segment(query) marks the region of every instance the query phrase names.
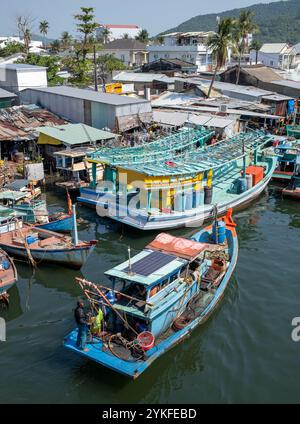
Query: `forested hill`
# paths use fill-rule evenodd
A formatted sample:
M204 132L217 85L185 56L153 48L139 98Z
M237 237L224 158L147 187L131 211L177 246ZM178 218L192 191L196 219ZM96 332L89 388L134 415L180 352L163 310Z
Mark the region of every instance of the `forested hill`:
M216 30L217 24L217 17L223 18L229 16L236 17L240 14L241 10L251 10L255 15L255 20L259 27L260 31L256 38L260 39L263 42L289 42L295 44L300 42L300 0L290 0L286 1L274 2L267 4L259 4L248 7L247 8L235 9L220 13L203 15L197 16L183 23L176 27L166 31L163 33L182 31L203 31Z

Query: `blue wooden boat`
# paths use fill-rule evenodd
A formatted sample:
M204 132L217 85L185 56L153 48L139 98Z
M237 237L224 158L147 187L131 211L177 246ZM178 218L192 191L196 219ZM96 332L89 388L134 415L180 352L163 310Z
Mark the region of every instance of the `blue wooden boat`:
M74 241L71 237L54 232L35 227L31 225L23 223L23 214L14 210L0 206L0 247L14 257L20 257L30 261L34 265L42 263L53 263L79 270L86 261L98 242L94 240L86 242L78 240L77 227L74 228ZM76 219L75 208L73 218Z
M273 137L257 132L235 135L214 145L196 150L190 150L184 157L166 161L162 155L156 163L131 163L119 165L105 164L104 183L82 189L78 202L90 207L96 208L98 215L110 218L126 225L145 231L158 231L186 227L197 227L205 221L212 219L214 211L214 205L218 203L218 212L221 217L229 208L240 209L256 199L265 190L271 179L277 164L277 157L266 157L262 151L265 146L273 141ZM263 172L259 180L246 173L249 168L256 169Z
M8 293L9 289L17 282L18 275L17 277L17 271L15 265L13 261L6 253L6 252L1 249L0 250L0 301L5 300L3 301L8 301Z
M71 212L66 213L62 212L58 212L53 214L49 214L45 200L32 200L28 199L26 193L9 190L4 191L0 192L0 203L18 212L23 214L23 221L27 223L33 224L38 228L39 228L51 231L65 233L72 232L74 228L74 220Z
M81 350L76 346L77 330L72 331L64 340L64 346L74 352L114 371L134 379L140 375L158 358L187 337L197 327L206 321L219 304L230 281L237 262L238 254L238 241L235 227L230 210L227 215L199 232L190 239L177 238L166 234L161 234L140 253L122 264L106 272L112 283L112 289L80 279L77 280L90 303L93 312L90 322L95 322L95 317L101 308L105 318L105 324L95 330L92 323L90 336L85 350Z

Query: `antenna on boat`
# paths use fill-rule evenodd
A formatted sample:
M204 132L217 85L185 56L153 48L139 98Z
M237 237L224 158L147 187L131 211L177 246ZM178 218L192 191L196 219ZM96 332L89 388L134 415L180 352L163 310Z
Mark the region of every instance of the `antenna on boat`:
M132 271L131 256L131 249L129 245L128 247L128 275L132 275L133 274Z

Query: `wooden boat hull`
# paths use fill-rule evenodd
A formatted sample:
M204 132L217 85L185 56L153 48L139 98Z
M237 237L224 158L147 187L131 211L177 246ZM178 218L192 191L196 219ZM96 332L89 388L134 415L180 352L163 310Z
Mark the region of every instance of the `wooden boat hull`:
M0 256L5 258L9 263L10 266L8 270L0 270L0 298L4 295L16 284L18 277L16 268L14 263L12 259L8 256L4 250L0 250Z
M61 265L70 268L79 270L87 260L89 256L92 252L95 246L96 242L92 242L89 244L81 247L81 246L65 249L64 248L56 250L52 249L47 250L45 249L30 249L30 252L34 260L39 263L51 263ZM0 239L0 247L12 256L21 258L28 259L27 251L24 247L20 247L3 244Z
M74 223L73 216L67 215L69 216L64 217L64 218L51 221L48 223L37 225L35 226L38 228L56 232L67 233L72 232L74 228Z
M283 195L283 196L295 199L296 200L300 200L300 188L298 189L283 189L282 193Z
M203 222L211 220L214 215L214 205L210 204L198 209L184 212L185 213L161 214L149 216L146 212L142 212L137 209L135 216L130 216L125 208L119 207L119 214L114 216L110 216L110 218L119 222L140 230L151 231L170 230L185 227L199 227ZM266 176L255 186L243 193L232 198L229 195L228 200L221 202L217 202L218 206L218 216L225 215L228 209L239 210L245 207L256 199L265 190L271 179L277 164L277 158L269 158L270 165ZM93 190L89 189L85 198L79 196L78 201L90 207L96 208L98 204L104 208L105 204L101 204L101 198L93 197Z
M81 351L76 346L77 330L72 331L65 339L64 346L88 359L93 361L125 376L135 379L141 375L152 363L166 352L181 342L190 335L192 331L207 321L212 314L216 309L224 295L225 291L229 284L233 273L235 269L238 257L238 241L235 229L231 231L227 230L227 238L230 249L230 263L220 285L212 298L200 315L196 317L193 321L181 330L175 332L161 341L152 349L146 353L146 360L129 362L116 357L109 352L102 349L102 342L87 344L88 352ZM193 237L197 240L201 240L201 236L208 229L205 229Z

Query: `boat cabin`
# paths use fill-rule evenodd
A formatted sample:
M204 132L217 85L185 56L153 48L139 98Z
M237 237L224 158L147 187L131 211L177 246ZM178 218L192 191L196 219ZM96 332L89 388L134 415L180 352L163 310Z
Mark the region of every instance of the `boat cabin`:
M156 336L165 331L171 324L179 309L185 306L189 299L199 291L201 276L205 274L211 263L205 259L205 251L217 249L217 244L201 243L196 241L173 237L165 233L161 234L141 252L132 258L105 273L113 283L112 293L118 293L113 299L113 306L120 312L126 314L130 323L133 327L143 326L144 330L149 330Z
M27 198L35 198L41 195L41 188L39 187L35 187L33 183L26 179L17 179L11 183L6 184L4 187L6 190L10 190L18 192L25 193Z
M47 223L48 221L48 212L46 202L42 200L31 200L25 191L18 191L6 190L1 192L0 193L0 204L4 206L12 209L23 214L24 221L28 223L38 224Z
M21 229L23 225L23 220L24 214L20 212L18 212L14 210L0 205L0 234L4 234L14 230Z

